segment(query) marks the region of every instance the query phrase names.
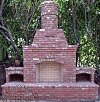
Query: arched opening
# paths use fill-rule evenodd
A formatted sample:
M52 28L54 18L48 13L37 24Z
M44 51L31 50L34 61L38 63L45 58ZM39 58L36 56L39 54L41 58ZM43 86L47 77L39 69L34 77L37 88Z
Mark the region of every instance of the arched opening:
M81 74L77 74L76 77L76 82L87 81L89 81L90 83L91 79L91 75L86 73L79 73Z
M10 82L14 81L18 81L23 82L23 75L21 74L12 74L10 75L9 76L9 80Z
M56 62L50 61L52 62L49 61L45 61L47 62L43 62L38 65L38 72L37 76L38 78L38 82L60 82L61 80L61 69L60 71L61 67L61 64L60 64Z

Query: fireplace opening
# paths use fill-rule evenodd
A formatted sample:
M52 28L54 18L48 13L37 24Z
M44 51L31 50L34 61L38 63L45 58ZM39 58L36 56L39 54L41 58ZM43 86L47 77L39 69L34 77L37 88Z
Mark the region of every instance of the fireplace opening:
M38 67L39 67L38 70L38 77L37 75L38 79L38 82L42 82L40 83L44 82L42 83L46 82L48 83L49 82L56 83L57 82L61 82L61 69L60 71L61 67L61 64L60 63L47 61L48 62L44 62L40 63Z
M13 74L9 75L9 82L15 81L22 82L23 82L23 75L21 74Z
M91 82L91 75L86 73L79 73L81 74L77 74L76 77L76 82L87 81Z

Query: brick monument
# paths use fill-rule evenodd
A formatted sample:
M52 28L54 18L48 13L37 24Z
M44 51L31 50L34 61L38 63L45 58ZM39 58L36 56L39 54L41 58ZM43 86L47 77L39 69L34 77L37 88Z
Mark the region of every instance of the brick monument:
M32 100L37 99L41 100L50 99L73 100L87 100L85 101L91 100L95 100L98 96L98 87L99 86L94 83L94 71L96 71L92 68L76 68L76 57L77 45L69 45L64 35L64 33L63 29L58 29L58 16L57 5L52 1L54 0L45 0L42 5L41 8L41 29L37 29L36 33L34 37L33 42L31 45L23 47L23 51L24 67L14 67L6 68L6 82L2 87L2 95L4 99L27 99Z

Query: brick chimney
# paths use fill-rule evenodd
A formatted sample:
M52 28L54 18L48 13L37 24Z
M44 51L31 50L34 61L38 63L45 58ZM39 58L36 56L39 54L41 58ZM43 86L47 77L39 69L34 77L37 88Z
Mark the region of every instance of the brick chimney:
M47 30L52 29L57 29L58 27L58 10L57 5L52 1L54 0L45 0L42 5L41 10L41 28L44 29L49 29Z

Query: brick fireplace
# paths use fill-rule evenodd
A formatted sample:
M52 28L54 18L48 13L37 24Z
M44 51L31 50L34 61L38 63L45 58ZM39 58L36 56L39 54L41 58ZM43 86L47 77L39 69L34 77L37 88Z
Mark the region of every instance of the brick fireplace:
M76 57L77 45L69 45L66 38L65 38L63 29L58 29L58 18L57 5L52 1L54 0L46 0L42 3L41 10L41 29L37 29L36 33L34 37L33 42L31 45L23 47L23 51L24 67L14 67L6 68L6 82L2 87L2 95L4 99L27 99L32 100L37 99L42 100L49 99L53 99L74 100L93 100L97 99L98 95L98 87L99 86L94 83L94 71L96 71L92 68L76 68Z

